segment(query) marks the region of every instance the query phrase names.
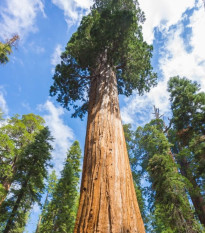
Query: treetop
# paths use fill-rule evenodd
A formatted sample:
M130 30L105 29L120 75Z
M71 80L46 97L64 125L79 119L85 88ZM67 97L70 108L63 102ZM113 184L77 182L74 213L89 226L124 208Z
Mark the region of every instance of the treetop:
M104 66L111 67L115 72L117 77L119 94L123 94L127 96L131 95L133 90L137 90L140 95L145 91L149 91L151 87L156 84L156 75L153 71L150 61L153 47L147 44L143 39L141 23L142 24L145 18L143 13L139 7L137 1L127 0L95 1L90 13L82 19L81 23L77 30L70 39L64 51L61 56L61 63L57 65L53 79L54 83L50 89L51 96L57 96L57 101L69 110L72 105L75 111L74 117L78 116L82 117L87 110L88 104L88 99L90 83L92 79L100 75L99 65L103 64ZM83 105L79 107L79 100Z

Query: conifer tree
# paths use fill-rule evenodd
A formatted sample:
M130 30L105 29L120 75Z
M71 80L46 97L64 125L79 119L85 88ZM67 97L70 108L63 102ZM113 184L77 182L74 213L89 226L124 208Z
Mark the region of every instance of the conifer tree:
M41 226L42 216L45 212L48 206L49 202L52 197L52 196L57 184L57 177L55 171L56 170L53 170L48 179L48 182L46 190L46 197L44 203L42 207L42 213L40 214L37 226L36 231L35 233L39 233L39 230Z
M182 232L180 233L192 232L194 233L203 232L195 219L185 191L186 185L182 176L178 173L176 164L171 154L171 145L163 132L164 123L161 119L156 119L145 125L144 128L138 127L136 134L136 140L139 152L143 158L143 163L144 169L148 172L152 186L152 189L154 193L154 224L155 226L153 231L158 232L171 232L175 233Z
M66 49L61 56L61 64L57 65L53 79L55 83L51 86L50 93L53 96L57 96L57 99L68 111L72 105L75 111L72 115L82 117L88 110L87 132L85 146L84 161L81 188L80 203L74 232L93 232L97 231L106 233L111 231L116 232L144 232L144 228L135 193L121 120L118 99L118 93L128 96L132 94L133 90L137 90L139 94L142 94L150 89L156 82L156 75L152 70L150 60L152 56L152 47L143 40L141 23L145 20L136 0L95 0L92 8L90 14L83 18L79 27L68 42Z
M13 179L13 184L10 191L10 196L3 203L0 210L0 215L3 219L1 220L2 224L6 223L3 233L15 232L16 226L19 225L21 219L21 225L22 229L26 223L26 221L22 221L22 219L26 220L25 216L35 202L39 202L40 200L41 194L44 188L44 180L47 176L47 167L50 166L50 162L51 157L50 153L52 148L50 144L51 139L50 133L47 127L44 127L39 133L35 135L33 142L29 143L21 152L19 160L17 162L17 166L18 168Z
M0 186L0 205L1 205L7 194L14 179L14 177L18 169L19 164L18 162L21 158L22 153L27 146L34 141L35 137L44 127L44 120L40 116L32 114L22 115L22 119L17 115L9 119L5 125L3 124L0 128Z
M70 148L67 155L67 159L65 163L63 171L61 173L61 177L58 182L53 192L51 200L46 207L42 214L42 224L40 225L39 232L41 233L50 232L73 233L75 220L77 211L78 190L79 180L80 164L81 154L81 150L78 141L75 141Z
M202 194L205 190L204 188L205 174L205 93L200 91L200 87L197 83L192 81L185 78L181 78L177 76L170 79L168 86L168 90L170 93L171 107L173 116L172 118L173 130L170 139L174 145L172 149L175 154L176 159L180 166L180 170L182 175L186 177L190 183L188 187L190 196L196 211L196 213L201 223L205 226L205 200Z

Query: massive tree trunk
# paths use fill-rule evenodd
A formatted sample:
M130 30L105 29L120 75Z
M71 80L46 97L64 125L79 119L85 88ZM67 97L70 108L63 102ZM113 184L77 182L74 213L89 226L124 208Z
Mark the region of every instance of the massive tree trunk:
M108 233L144 233L145 231L136 196L129 162L120 114L116 76L111 66L101 64L101 66L96 72L98 74L91 82L87 128L82 179L80 201L74 233L91 233L95 232Z

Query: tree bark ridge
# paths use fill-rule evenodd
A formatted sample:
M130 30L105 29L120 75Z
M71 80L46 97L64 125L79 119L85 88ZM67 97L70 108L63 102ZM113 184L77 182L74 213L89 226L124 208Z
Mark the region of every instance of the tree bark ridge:
M145 233L144 226L137 201L129 162L120 114L116 76L112 68L107 65L102 65L96 73L101 74L91 80L90 96L86 139L85 148L80 201L74 233L94 232L111 233Z

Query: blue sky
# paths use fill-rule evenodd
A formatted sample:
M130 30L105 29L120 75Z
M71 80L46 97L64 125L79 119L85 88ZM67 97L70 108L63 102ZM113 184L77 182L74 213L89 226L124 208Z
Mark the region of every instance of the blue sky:
M53 135L56 139L54 143L53 162L57 171L61 171L66 152L73 140L79 140L83 151L86 127L86 118L82 121L78 119L72 119L69 112L60 107L54 98L49 97L49 88L52 83L52 77L55 66L60 60L60 54L64 49L68 40L77 27L83 15L89 12L92 0L0 0L0 40L4 41L9 38L15 33L19 33L20 39L17 48L10 57L10 63L0 66L0 107L8 118L14 114L26 114L31 112L43 116L51 130ZM122 119L124 123L131 123L135 129L137 125L142 125L146 123L151 119L154 105L159 108L162 114L169 115L169 97L166 90L169 77L176 75L185 76L190 79L198 81L201 85L204 92L205 90L205 35L204 31L205 19L205 13L203 0L174 0L170 1L164 0L139 0L140 5L146 16L146 21L143 27L143 32L145 40L154 45L154 50L152 62L155 70L159 76L159 85L140 98L135 92L129 99L120 95L120 102ZM36 217L31 220L28 228L31 233L35 228ZM34 212L37 214L39 210L35 205Z

